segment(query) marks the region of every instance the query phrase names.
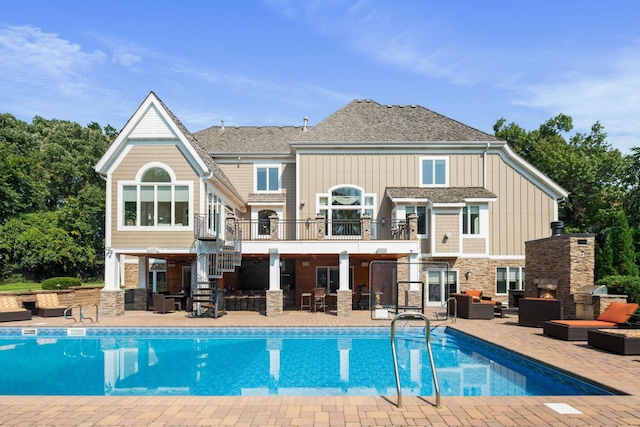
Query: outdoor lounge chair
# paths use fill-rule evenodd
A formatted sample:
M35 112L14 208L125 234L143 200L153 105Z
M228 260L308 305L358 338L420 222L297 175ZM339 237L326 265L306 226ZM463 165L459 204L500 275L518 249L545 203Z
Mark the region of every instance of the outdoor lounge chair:
M45 293L43 294L36 294L37 315L43 317L56 317L63 316L67 306L60 304L57 293Z
M175 311L175 302L174 298L168 297L163 294L153 294L153 311L159 313L167 313Z
M553 320L544 322L543 327L543 333L546 335L568 341L586 341L588 338L588 331L606 328L616 328L628 322L630 318L638 309L638 304L632 303L626 303L613 302L594 320Z
M5 296L0 296L0 321L30 320L32 316L31 311L25 308L20 307L15 296L7 295Z

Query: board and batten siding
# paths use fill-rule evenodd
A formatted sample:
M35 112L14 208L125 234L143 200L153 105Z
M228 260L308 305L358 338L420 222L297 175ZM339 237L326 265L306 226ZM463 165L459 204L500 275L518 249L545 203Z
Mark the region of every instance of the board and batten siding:
M117 230L118 194L119 181L134 181L140 168L149 163L150 157L149 152L153 151L153 162L164 163L172 169L178 181L191 181L193 190L193 208L195 212L190 212L191 221L193 221L193 215L198 211L200 202L199 193L200 188L198 176L176 145L171 144L147 145L133 145L127 155L117 166L112 175L112 197L111 204L113 211L111 217L111 245L120 248L139 248L156 247L182 249L192 248L194 241L193 229L182 231L121 231Z
M555 200L532 181L509 165L499 155L489 155L487 159L487 183L486 188L497 196L497 200L490 204L489 226L490 230L490 255L517 255L524 256L525 242L550 236L550 223L554 220L555 208Z
M314 217L319 209L316 205L316 195L320 193L326 193L330 188L341 185L353 185L363 188L366 193L376 193L377 209L377 215L390 218L390 206L384 204L384 193L387 187L412 186L418 186L418 164L417 157L412 154L390 154L300 154L298 167L300 179L299 187L300 191L299 197L307 201L300 213L300 218Z
M432 154L449 158L449 187L485 187L497 196L496 201L489 203L489 256L524 256L524 242L550 236L549 225L554 219L555 199L507 162L499 153L490 152L485 155L476 153ZM319 209L316 205L316 195L338 185L355 185L363 188L365 192L376 194L378 217L390 217L392 205L383 197L386 187L420 187L419 158L432 155L425 153L375 153L355 154L307 153L299 152L298 160L300 198L308 201L300 212L300 218L314 217Z

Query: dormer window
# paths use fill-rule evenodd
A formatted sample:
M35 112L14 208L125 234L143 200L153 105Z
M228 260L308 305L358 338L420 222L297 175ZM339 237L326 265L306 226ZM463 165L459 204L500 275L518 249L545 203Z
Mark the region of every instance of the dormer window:
M121 183L121 225L125 227L182 227L189 226L191 183L177 181L172 170L165 165L149 165L140 170L135 182Z

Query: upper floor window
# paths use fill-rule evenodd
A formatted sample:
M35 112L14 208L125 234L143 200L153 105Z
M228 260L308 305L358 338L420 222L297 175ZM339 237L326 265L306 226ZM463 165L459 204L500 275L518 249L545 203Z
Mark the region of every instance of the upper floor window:
M420 159L420 166L421 186L444 186L448 185L448 158L440 157L425 157Z
M136 181L132 182L122 183L121 212L121 224L125 226L153 227L158 226L189 226L190 214L190 183L185 182L181 183L176 180L172 172L164 166L158 166L152 165L139 173Z
M277 165L257 165L255 168L255 186L256 192L275 192L280 190L280 185L279 181L280 175L280 167Z
M480 206L463 206L462 215L462 224L463 234L480 234Z

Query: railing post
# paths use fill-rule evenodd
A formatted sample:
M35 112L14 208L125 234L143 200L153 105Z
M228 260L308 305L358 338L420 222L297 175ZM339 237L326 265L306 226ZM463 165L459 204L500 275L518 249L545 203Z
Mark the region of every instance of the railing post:
M366 213L364 213L363 215L362 213L361 226L361 234L362 240L371 240L371 218L370 214Z
M409 235L407 236L409 240L418 240L417 226L418 226L417 222L418 218L416 213L411 213L407 216L408 224L408 229L409 227L408 233Z
M325 218L323 214L317 214L316 216L317 228L317 232L316 239L319 240L324 240L325 236Z
M279 219L277 215L273 215L269 216L269 221L270 239L273 240L279 240Z

